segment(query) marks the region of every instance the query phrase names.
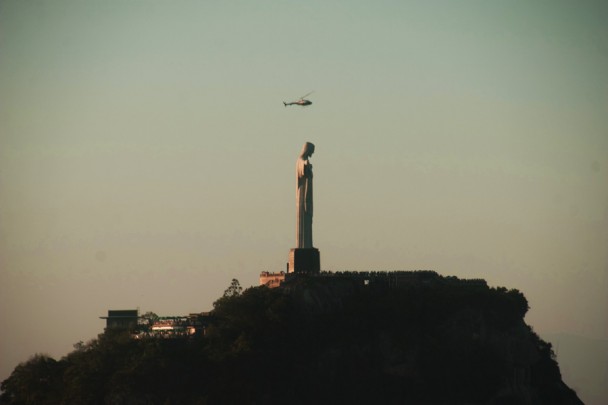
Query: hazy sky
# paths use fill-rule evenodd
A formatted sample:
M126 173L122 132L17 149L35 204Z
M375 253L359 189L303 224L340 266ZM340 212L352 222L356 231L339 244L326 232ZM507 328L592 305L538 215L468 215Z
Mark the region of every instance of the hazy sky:
M0 0L0 323L0 379L36 351L61 357L79 340L87 341L103 331L106 310L136 308L168 316L208 310L234 277L245 287L257 284L260 270L284 271L289 249L295 245L295 160L305 141L314 142L315 198L314 243L320 250L323 270L397 270L432 269L444 275L486 279L490 285L521 289L531 304L526 320L538 333L563 332L608 339L608 4L601 1L276 1L32 1ZM314 90L309 108L282 105Z

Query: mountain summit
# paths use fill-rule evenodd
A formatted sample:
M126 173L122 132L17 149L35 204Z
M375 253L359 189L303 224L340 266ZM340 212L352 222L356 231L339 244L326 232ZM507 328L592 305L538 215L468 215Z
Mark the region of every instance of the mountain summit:
M10 377L2 383L4 404L40 404L73 403L100 404L295 404L322 403L393 404L582 404L575 392L564 384L550 344L539 338L523 320L528 302L520 291L488 287L484 280L461 280L427 271L387 273L326 273L289 277L279 288L257 287L225 294L215 302L210 324L202 337L169 339L155 338L134 339L127 333L108 331L89 343L77 345L76 350L59 361L39 355L18 366Z

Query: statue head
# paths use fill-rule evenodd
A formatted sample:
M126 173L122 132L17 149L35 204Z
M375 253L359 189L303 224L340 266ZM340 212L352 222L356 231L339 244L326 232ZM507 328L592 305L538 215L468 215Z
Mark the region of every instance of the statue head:
M306 142L303 147L300 156L301 158L306 159L310 157L314 152L315 148L314 144L310 143L311 142Z

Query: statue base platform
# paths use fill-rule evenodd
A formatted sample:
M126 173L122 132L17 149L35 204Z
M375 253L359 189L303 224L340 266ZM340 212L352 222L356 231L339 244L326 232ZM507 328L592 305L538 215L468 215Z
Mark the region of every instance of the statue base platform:
M289 251L288 273L320 273L320 251L316 248L296 248Z

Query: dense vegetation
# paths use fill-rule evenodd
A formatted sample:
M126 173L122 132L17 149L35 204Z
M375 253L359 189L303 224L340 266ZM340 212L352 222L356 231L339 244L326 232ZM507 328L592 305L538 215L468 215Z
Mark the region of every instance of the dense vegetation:
M443 404L510 403L561 404L580 403L575 394L563 384L550 345L537 337L522 321L529 304L519 291L445 283L396 289L349 286L337 304L328 308L323 305L323 291L337 281L320 277L300 280L287 289L250 288L243 292L235 282L214 304L213 321L204 337L175 339L132 339L128 333L108 331L89 343L76 345L75 350L58 361L44 355L37 355L16 367L11 376L2 383L2 402L8 404L147 404L384 403L432 403Z

